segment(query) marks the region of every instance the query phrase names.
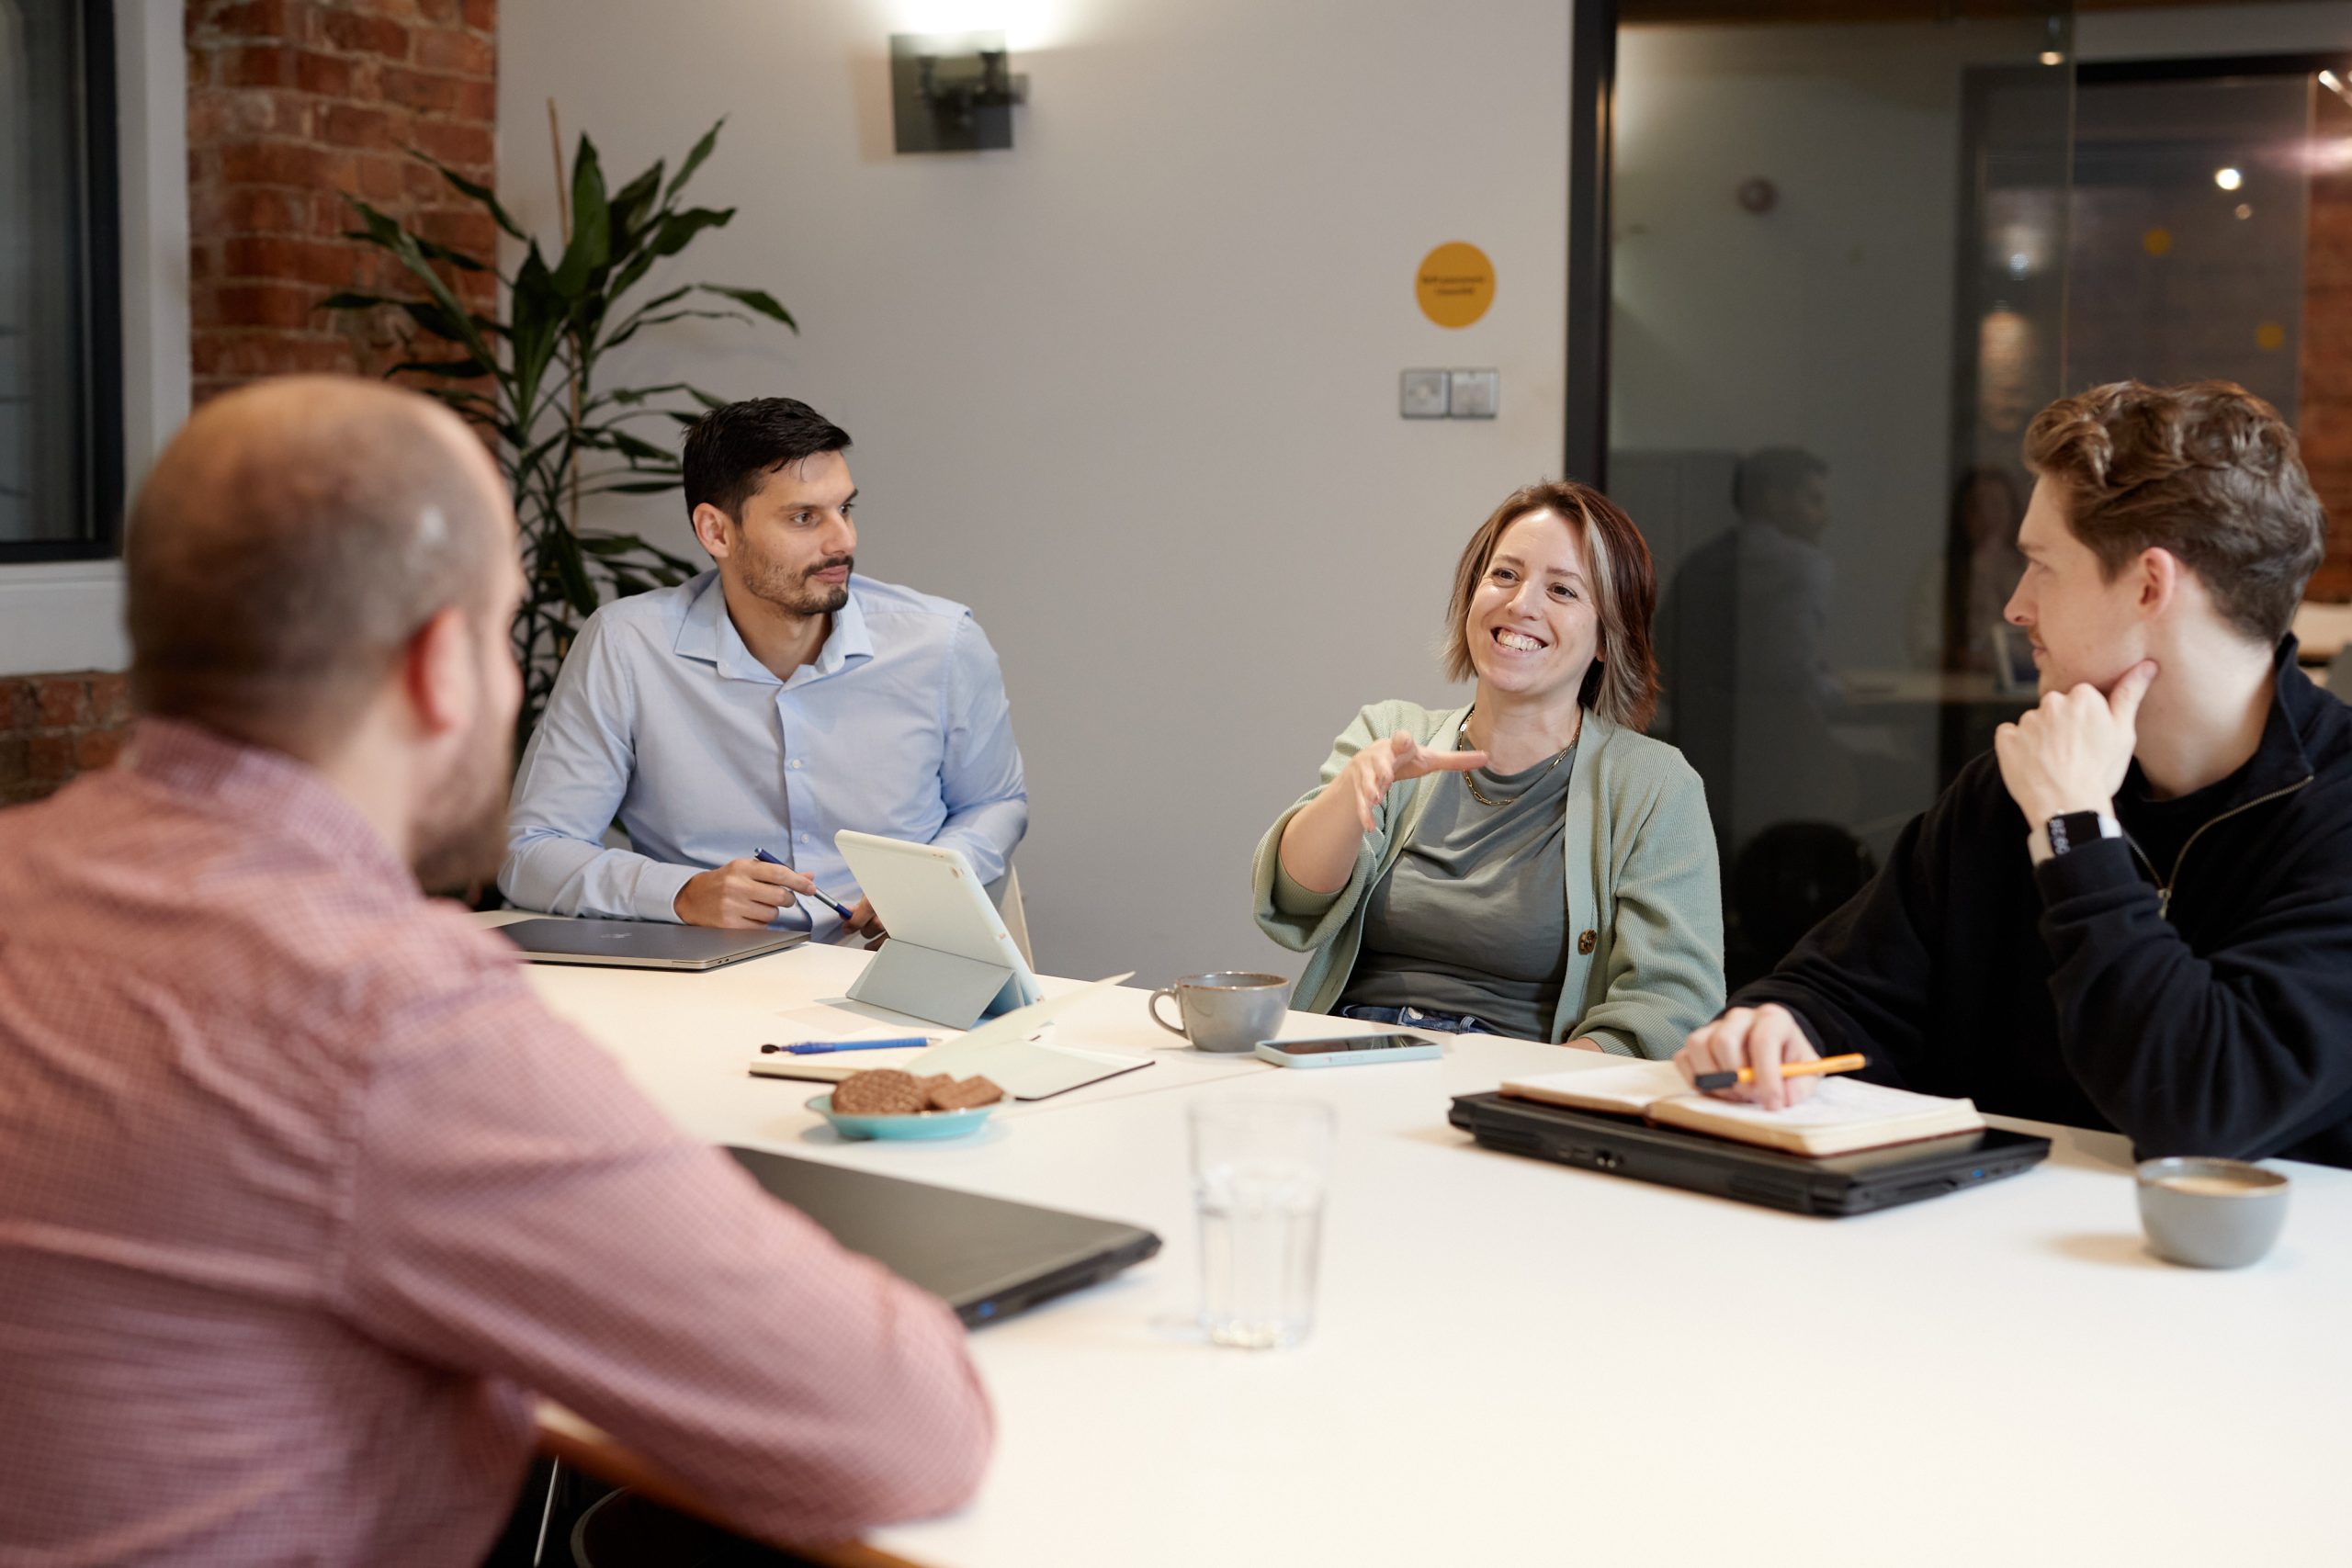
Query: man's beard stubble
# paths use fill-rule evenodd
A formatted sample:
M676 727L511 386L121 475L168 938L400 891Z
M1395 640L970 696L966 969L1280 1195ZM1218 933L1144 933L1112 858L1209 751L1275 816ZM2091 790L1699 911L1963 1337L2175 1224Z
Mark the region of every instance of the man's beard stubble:
M496 877L504 857L507 836L509 754L506 725L486 712L461 754L462 761L429 800L413 833L412 867L422 888L429 895L458 893Z
M795 574L771 562L762 562L757 570L747 575L746 585L754 595L792 615L805 616L830 614L843 608L848 601L847 584L818 584L809 581L819 572L835 567L846 567L854 575L854 557L846 555L821 558Z

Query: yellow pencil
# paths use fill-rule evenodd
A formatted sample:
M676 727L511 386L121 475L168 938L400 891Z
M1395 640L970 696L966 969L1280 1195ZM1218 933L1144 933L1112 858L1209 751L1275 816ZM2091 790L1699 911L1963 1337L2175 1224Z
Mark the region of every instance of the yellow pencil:
M1867 1066L1867 1057L1860 1054L1848 1054L1835 1056L1788 1063L1781 1066L1781 1076L1785 1077L1845 1072L1858 1069ZM1701 1090L1713 1090L1753 1083L1755 1076L1752 1067L1742 1066L1735 1072L1724 1071L1698 1075L1694 1082Z

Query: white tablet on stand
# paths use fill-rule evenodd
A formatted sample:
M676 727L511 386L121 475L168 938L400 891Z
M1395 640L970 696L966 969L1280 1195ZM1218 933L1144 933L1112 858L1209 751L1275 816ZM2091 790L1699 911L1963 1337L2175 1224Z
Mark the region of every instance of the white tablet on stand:
M1043 998L1035 977L962 852L951 847L918 844L844 829L836 835L836 845L889 936L847 994L855 1001L965 1030L980 1020L1035 1003Z

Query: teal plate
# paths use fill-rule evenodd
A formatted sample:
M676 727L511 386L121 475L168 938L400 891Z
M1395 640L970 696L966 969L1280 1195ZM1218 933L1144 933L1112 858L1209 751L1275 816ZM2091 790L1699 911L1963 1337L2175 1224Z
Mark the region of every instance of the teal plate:
M995 1108L994 1104L965 1110L885 1115L863 1115L834 1112L831 1093L810 1098L806 1106L826 1119L843 1138L893 1140L940 1140L966 1135L978 1130Z

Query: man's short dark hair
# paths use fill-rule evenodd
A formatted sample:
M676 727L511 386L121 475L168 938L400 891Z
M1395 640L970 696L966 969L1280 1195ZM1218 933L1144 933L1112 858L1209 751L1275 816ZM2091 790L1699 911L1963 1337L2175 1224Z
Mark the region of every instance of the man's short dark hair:
M2055 402L2040 412L2025 436L2025 459L2036 474L2064 484L2069 529L2097 556L2109 581L2146 548L2164 548L2198 575L2219 610L2243 636L2273 646L2291 626L2305 584L2324 553L2326 519L2301 458L2296 435L2270 404L2233 383L2211 380L2171 387L2117 381Z
M1759 449L1740 460L1735 472L1733 499L1736 511L1743 517L1761 520L1770 517L1779 502L1811 479L1827 474L1827 465L1822 458L1801 447L1784 446Z
M802 401L788 398L763 398L734 402L711 411L688 430L683 450L684 490L690 518L698 505L707 502L732 518L740 519L743 505L758 490L765 475L820 454L846 450L852 444L850 434Z

